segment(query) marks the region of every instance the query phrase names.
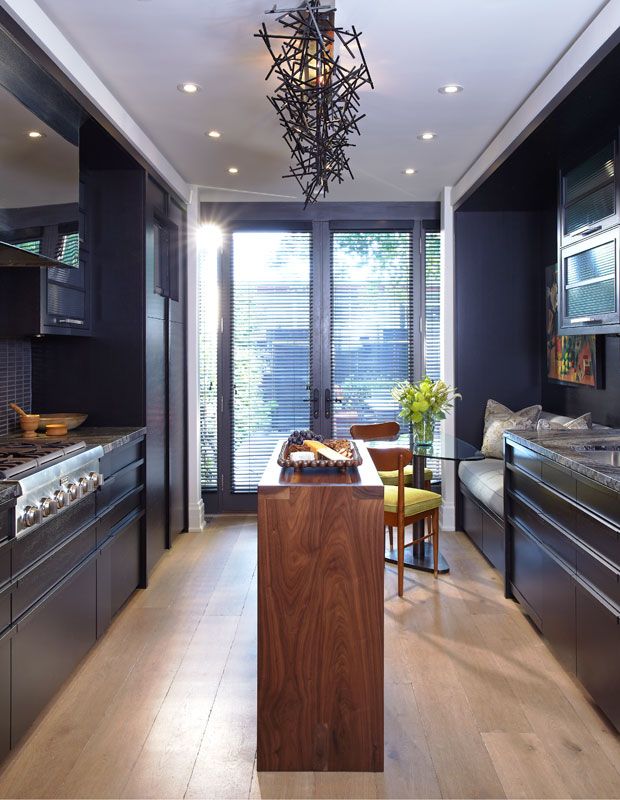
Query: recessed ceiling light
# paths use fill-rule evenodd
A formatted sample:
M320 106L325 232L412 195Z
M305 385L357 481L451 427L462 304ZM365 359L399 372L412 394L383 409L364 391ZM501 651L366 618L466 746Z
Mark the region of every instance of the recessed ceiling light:
M45 134L44 134L39 131L35 130L31 130L27 134L29 138L34 139L40 139L45 137Z
M416 170L413 168L407 168L404 170L404 174L407 175L411 175L415 174Z
M419 134L417 138L422 140L425 141L430 141L436 138L437 138L437 134L433 132L427 131Z
M237 174L239 171L237 167L232 166L228 168L228 172L231 174Z
M211 130L207 132L207 136L214 139L218 139L221 137L221 133L219 131L215 130Z
M456 84L448 84L439 88L437 92L444 94L455 94L463 91L463 86Z
M191 82L184 82L177 85L178 90L187 94L194 94L200 92L201 88L198 84Z

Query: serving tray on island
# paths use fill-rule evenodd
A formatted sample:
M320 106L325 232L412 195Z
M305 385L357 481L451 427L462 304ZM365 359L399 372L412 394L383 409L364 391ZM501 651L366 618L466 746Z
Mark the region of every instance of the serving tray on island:
M336 468L341 471L345 471L348 468L358 467L364 462L354 441L346 440L351 452L351 457L347 458L343 456L341 459L335 460L320 457L320 456L311 461L298 461L292 460L289 456L291 446L286 440L283 444L277 460L279 466L285 468L292 468L295 470L302 470L322 468ZM334 440L328 439L322 443L329 447ZM292 452L299 452L299 448L297 448Z

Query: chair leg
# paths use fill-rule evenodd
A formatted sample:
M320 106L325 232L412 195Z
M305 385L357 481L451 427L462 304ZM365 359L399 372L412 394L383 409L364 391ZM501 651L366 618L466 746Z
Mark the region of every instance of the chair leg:
M389 538L390 549L393 549L393 526L388 526Z
M403 597L404 581L404 526L402 522L398 524L397 531L398 566L398 593L399 597Z
M433 556L434 574L435 580L438 576L438 568L439 546L439 509L434 509L433 511L431 525L432 523L432 528Z

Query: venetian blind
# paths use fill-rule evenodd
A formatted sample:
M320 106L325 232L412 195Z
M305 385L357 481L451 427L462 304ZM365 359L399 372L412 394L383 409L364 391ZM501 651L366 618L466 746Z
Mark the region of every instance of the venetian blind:
M413 378L413 359L411 342L413 327L412 236L410 232L390 231L349 231L332 233L331 329L332 385L334 400L333 428L336 436L348 436L350 426L355 423L373 423L398 419L399 406L391 397L391 389L397 382Z
M233 439L232 468L232 489L234 493L256 492L258 482L277 441L288 436L294 429L309 428L310 341L312 240L310 232L272 231L245 232L234 232L232 239L232 266L231 308L232 342L231 386Z

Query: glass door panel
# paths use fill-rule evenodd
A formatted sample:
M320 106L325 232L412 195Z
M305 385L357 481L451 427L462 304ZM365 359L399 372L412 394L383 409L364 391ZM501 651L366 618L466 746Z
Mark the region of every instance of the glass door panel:
M270 231L241 231L232 234L230 303L231 347L230 379L231 431L231 472L228 490L231 494L255 493L261 476L277 441L296 429L309 428L311 291L312 240L310 232Z
M391 396L391 390L396 382L413 378L413 298L412 234L408 231L334 231L331 240L331 355L332 433L338 437L348 436L350 426L355 423L373 423L398 419L398 406Z

